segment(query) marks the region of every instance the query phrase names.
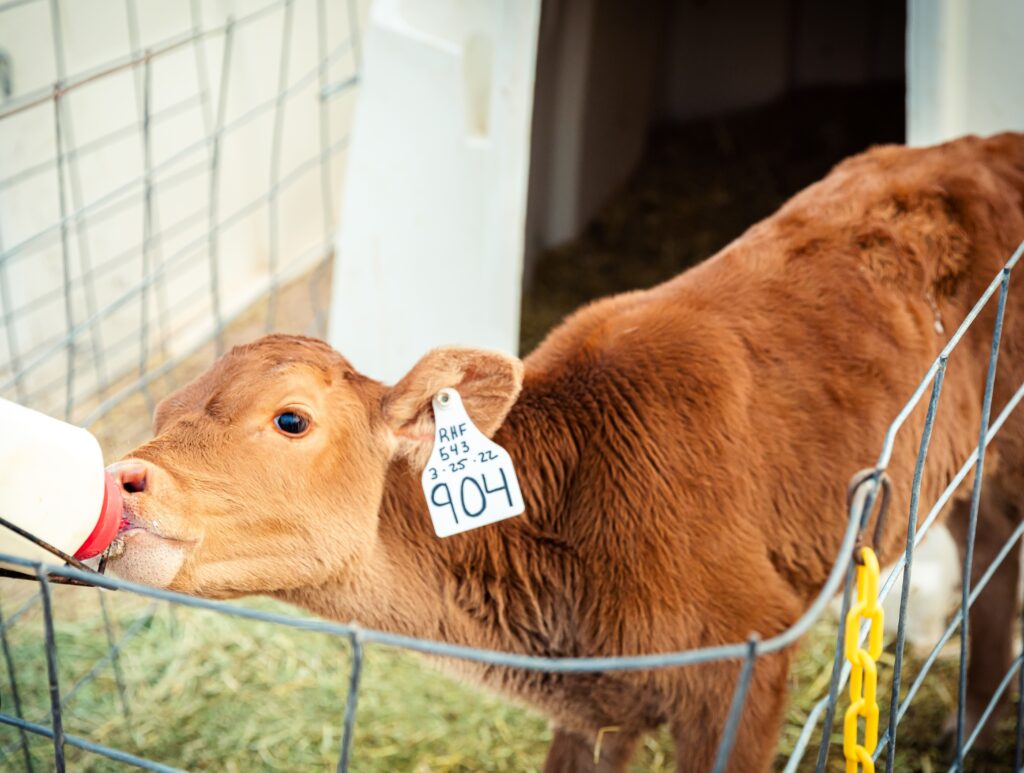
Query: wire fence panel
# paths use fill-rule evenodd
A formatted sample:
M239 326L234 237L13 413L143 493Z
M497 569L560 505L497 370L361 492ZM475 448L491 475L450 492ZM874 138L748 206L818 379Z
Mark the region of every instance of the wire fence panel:
M46 566L14 557L4 557L4 561L31 569L43 579L44 610L48 610L46 573L92 583L101 588L123 590L145 597L349 639L354 655L344 716L344 734L338 768L346 770L351 753L351 735L356 716L362 648L370 642L431 654L548 673L583 673L691 667L723 659L742 659L746 664L737 681L730 718L719 751L717 767L721 769L725 763L755 658L794 645L823 614L828 603L846 582L845 594L848 605L853 548L875 505L897 434L915 405L930 393L929 409L915 467L914 489L920 491L920 476L936 416L936 407L947 362L954 349L994 294L999 292L990 364L986 380L986 407L990 404L1002 314L1005 310L1011 271L1024 253L1022 243L947 344L888 432L877 465L857 483L868 490L862 499L852 498L847 528L839 554L819 595L793 626L769 639L677 652L622 657L549 658L488 650L402 636L324 620L289 616L133 584L67 566ZM945 489L918 530L907 532L907 550L878 595L883 600L912 564L908 560L951 497L972 469L982 469L985 449L1024 398L1023 383L993 421L983 423L978 445ZM930 655L897 709L898 691L894 691L889 731L881 738L875 757L893 745L894 732L943 646L961 624L999 565L1011 555L1024 530L1024 523L1018 527L973 588ZM835 715L839 691L849 677L849 664L836 668L827 693L812 709L786 770L796 770L805 755L818 721ZM829 755L831 720L825 719L816 768L823 771ZM1018 655L981 720L985 720L1020 668L1021 659ZM981 722L970 736L958 743L957 758L967 753L985 723ZM15 716L0 714L0 722L25 730L35 729ZM58 738L60 699L53 700L54 721L46 737ZM116 760L121 751L93 743L89 749ZM906 598L901 600L900 629L905 629ZM844 632L841 624L836 645L841 648ZM58 694L55 676L51 680L51 689ZM867 632L866 627L859 633L862 642ZM901 675L898 669L893 674L894 683ZM53 644L47 639L48 654Z
M986 448L1024 398L1023 383L993 421L987 421L997 364L998 344L1011 270L1024 252L1022 243L930 369L909 402L891 426L875 468L859 480L858 487L868 490L863 498L852 497L848 524L842 546L825 586L804 615L792 626L770 639L680 652L624 657L551 658L520 655L413 638L327 621L293 617L206 599L200 599L90 573L68 566L45 566L13 557L3 559L31 570L41 579L48 663L55 663L47 574L94 583L101 588L120 589L145 597L344 638L350 641L354 655L347 695L339 769L346 770L351 756L352 730L355 722L364 644L371 643L400 647L432 655L464 659L482 663L556 673L637 670L688 666L728 659L744 660L745 665L738 680L729 719L715 767L724 768L754 661L758 657L793 645L822 614L845 580L848 597L852 550L858 535L867 524L878 494L883 491L884 472L897 433L914 406L930 393L929 408L919 445L911 510L912 522L917 509L921 473L934 423L946 365L958 342L996 292L998 300L979 442L917 530L908 528L906 551L878 595L883 600L902 576L905 589L915 546L920 543L942 509L972 469L982 471ZM1024 523L1016 528L975 585L968 584L961 607L921 668L900 704L898 690L893 690L888 732L881 738L875 756L895 748L896 729L946 641L955 633L1002 562L1010 557L1024 531ZM51 668L52 721L49 728L9 714L0 714L0 722L54 739L56 755L62 736L67 743L150 769L167 769L111 748L62 735L61 722L62 701L55 668ZM837 708L839 691L849 676L849 665L836 669L827 694L811 711L786 770L797 770L822 715L826 717L818 754L818 769L825 769L831 744L831 717ZM958 723L957 759L951 769L958 769L1002 694L1019 671L1022 659L1018 654L971 735L965 735L962 717ZM37 598L33 597L4 623L4 632ZM901 603L899 639L905 630L906 594ZM898 658L891 678L896 685L901 677L901 662ZM840 625L837 647L845 634ZM862 641L867 634L866 628L859 632ZM14 681L13 665L8 676Z
M126 0L81 4L47 0L0 3L0 346L0 396L89 427L109 452L126 451L144 437L155 397L205 367L227 340L242 341L270 329L323 336L338 196L358 76L360 21L366 14L366 2L325 3L320 0L192 0L155 4ZM5 722L18 728L15 754L31 771L30 735L37 732L52 737L59 767L64 744L96 752L97 744L61 732L61 711L101 675L112 671L125 723L131 722L131 706L120 657L123 648L151 622L157 609L151 604L119 631L104 591L96 591L107 650L68 683L58 679L53 645L46 648L53 696L51 717L24 717L17 668L9 637L12 628L41 610L47 623L45 641L54 644L49 586L29 595L10 580L0 580L10 605L0 623L6 678ZM109 749L98 752L121 762L168 770L127 753Z
M133 0L99 7L48 0L15 0L0 4L0 382L0 395L92 428L108 449L128 449L144 438L147 429L126 417L149 416L156 396L200 371L232 341L275 328L323 335L338 190L359 71L361 5L320 0L249 0L233 4L231 13L198 0L144 6ZM899 727L947 643L959 630L960 654L954 769L958 769L1014 679L1024 688L1021 655L1016 656L973 730L966 725L967 649L971 609L1004 561L1015 561L1024 526L1019 524L975 582L971 576L987 447L1024 398L1024 383L1002 407L992 404L1011 271L1024 253L1022 243L961 324L886 433L876 465L856 480L841 545L823 588L796 623L774 636L694 650L623 657L548 658L455 645L175 593L81 570L0 556L38 580L33 584L1 580L0 640L9 699L0 710L0 724L12 728L0 764L37 768L39 738L50 744L47 767L64 768L68 747L142 769L169 771L177 768L66 730L65 713L97 679L110 678L128 732L134 714L121 655L161 610L186 607L343 640L351 656L347 684L338 695L339 737L331 742L340 771L350 767L368 644L498 666L564 674L688 667L729 659L740 665L713 770L726 770L757 659L795 645L824 615L837 593L843 597L831 673L804 723L785 770L796 771L812 757L817 771L829 766L839 696L851 673L841 656L853 574L852 553L876 506L886 509L889 462L910 416L927 398L927 412L917 445L904 550L878 595L883 600L900 583L900 602L885 728L874 755L893 770ZM915 551L959 487L973 473L961 606L911 680L904 673L910 583ZM922 481L948 365L968 330L991 304L995 319L977 445L934 503L922 503ZM53 591L61 578L93 584L102 624L100 651L82 662L69 680L61 655L61 633ZM26 717L23 680L11 634L37 618L46 668L47 712ZM118 603L138 602L128 623L110 612L110 590L118 590ZM1024 755L1021 703L1017 713L1017 767Z
M309 293L306 308L279 315L282 288L328 264L336 219L334 208L350 120L358 47L355 10L308 0L248 1L214 19L200 1L139 7L135 1L83 10L82 5L39 0L0 8L0 46L18 66L9 98L0 105L0 201L0 395L83 424L96 423L128 397L147 394L152 379L138 380L212 341L222 349L226 327L258 302L267 307L266 327L323 332L324 293ZM50 81L33 89L36 78Z

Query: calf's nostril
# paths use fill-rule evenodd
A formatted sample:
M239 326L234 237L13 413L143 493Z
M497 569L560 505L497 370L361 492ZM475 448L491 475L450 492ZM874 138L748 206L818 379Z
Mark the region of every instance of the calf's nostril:
M141 493L145 491L145 479L143 478L136 480L126 480L124 483L124 489L130 493Z
M115 475L125 492L132 493L141 493L146 490L147 480L147 470L145 466L141 464L128 463L123 465L118 465L115 471Z

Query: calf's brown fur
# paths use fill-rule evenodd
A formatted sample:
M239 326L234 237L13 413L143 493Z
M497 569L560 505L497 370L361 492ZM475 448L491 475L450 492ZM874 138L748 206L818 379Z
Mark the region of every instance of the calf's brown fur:
M968 139L928 149L881 147L849 160L703 264L658 287L597 301L569 317L524 363L500 354L456 348L431 351L393 388L366 378L323 342L273 335L233 350L198 380L162 401L155 416L155 437L118 466L133 528L123 535L126 551L112 566L127 577L213 598L268 593L323 615L411 635L522 653L559 657L653 653L742 641L753 631L767 638L793 623L820 588L836 557L846 522L845 485L853 473L874 463L887 427L948 338L1024 235L1024 134ZM667 722L677 743L679 771L710 769L737 673L736 663L641 673L550 675L460 663L459 671L542 710L554 724L549 771L623 770L642 734ZM517 466L528 508L523 516L443 540L434 537L418 480L432 437L431 398L443 387L459 388L472 419L510 452ZM922 502L931 503L975 445L995 305L977 320L950 362L926 471ZM731 771L766 770L770 764L783 711L790 651L758 661L730 763ZM903 534L923 406L899 436L890 468L895 497L880 552L895 560ZM1024 484L1024 419L1015 415L990 447L986 491L1010 504ZM1024 376L1024 295L1011 287L994 403L998 411ZM299 438L276 432L272 419L286 409L309 417L311 429ZM610 725L618 731L603 734L598 764L594 762L595 736Z

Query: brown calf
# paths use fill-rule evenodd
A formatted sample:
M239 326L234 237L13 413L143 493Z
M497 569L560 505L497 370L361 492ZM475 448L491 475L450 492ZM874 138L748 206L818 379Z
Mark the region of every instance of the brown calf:
M232 350L199 379L163 400L155 413L155 438L118 465L133 528L122 535L126 551L111 565L124 577L208 597L271 594L331 618L443 641L555 657L654 653L742 641L752 632L775 635L799 617L834 563L846 522L845 485L853 473L874 463L885 431L949 336L1024 235L1024 135L1004 135L923 149L881 147L847 161L704 264L658 287L601 300L570 316L524 363L502 354L454 348L431 351L393 388L368 379L322 341L275 335ZM537 707L551 718L556 732L546 768L552 771L623 770L641 734L668 722L679 749L679 771L710 768L738 670L735 662L666 671L593 675L550 675L463 664L461 672ZM433 533L418 479L434 433L430 399L444 387L457 387L473 420L512 454L528 506L523 516L439 541ZM994 315L991 308L978 319L950 362L921 501L931 503L975 445ZM768 768L783 711L790 651L758 661L730 765L735 772ZM923 406L898 438L890 469L895 497L880 552L894 561L902 539ZM991 446L986 489L1009 509L1024 484L1024 417L1016 416ZM1011 289L994 404L998 411L1024 377L1024 294ZM603 737L595 769L594 736L608 725L619 729ZM289 435L273 421L286 412L292 416ZM1007 641L1005 609L1001 629L986 634Z

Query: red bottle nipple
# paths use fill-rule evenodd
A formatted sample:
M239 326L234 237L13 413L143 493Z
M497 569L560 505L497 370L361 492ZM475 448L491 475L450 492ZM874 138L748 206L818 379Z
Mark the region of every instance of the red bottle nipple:
M100 554L107 548L117 534L121 523L123 510L123 502L118 484L109 473L104 473L104 495L103 502L96 525L91 533L73 556L78 559L88 559Z

